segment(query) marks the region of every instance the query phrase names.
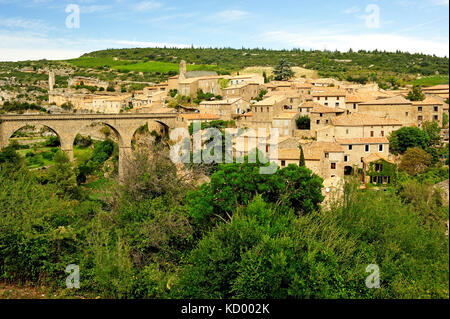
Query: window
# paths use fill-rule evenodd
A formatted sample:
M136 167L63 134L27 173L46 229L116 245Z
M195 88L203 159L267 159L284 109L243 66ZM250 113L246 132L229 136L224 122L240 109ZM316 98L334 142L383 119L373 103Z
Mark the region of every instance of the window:
M267 107L267 112L269 112L269 107Z
M286 163L283 159L281 162L281 166L284 167L286 166Z
M422 121L423 120L423 116L418 116L418 121Z
M261 112L263 112L263 107L261 107Z
M341 98L338 96L337 99L338 100Z
M346 134L349 134L349 129L346 129Z
M336 107L339 107L340 105L339 101L338 103L337 101L335 104Z
M365 145L365 152L369 152L370 150L370 145Z
M409 114L409 112L405 112L405 116L408 116Z
M383 152L384 150L384 146L385 145L381 144L379 146L379 152Z
M438 107L436 105L434 108L434 112L438 112Z
M302 112L302 108L298 108L299 112Z
M330 123L329 122L329 120L326 120L326 124Z
M320 124L320 120L318 120L317 119L316 124Z
M327 106L328 106L328 102L325 102L324 105Z
M434 115L433 118L434 121L438 121L438 116L436 115Z
M350 150L352 150L352 145L349 145L348 148Z
M353 109L356 109L357 105L355 102L353 105Z
M325 158L329 158L329 153L325 153Z
M323 113L320 113L320 117L323 117Z
M422 112L423 108L422 107L418 107L418 112Z
M345 155L344 158L344 162L348 162L348 155Z
M370 134L371 137L374 137L374 131L371 131Z
M328 97L325 97L325 100L328 100Z
M335 170L336 168L336 163L331 163L331 169Z
M384 131L381 131L381 136L384 137L385 135L384 136Z

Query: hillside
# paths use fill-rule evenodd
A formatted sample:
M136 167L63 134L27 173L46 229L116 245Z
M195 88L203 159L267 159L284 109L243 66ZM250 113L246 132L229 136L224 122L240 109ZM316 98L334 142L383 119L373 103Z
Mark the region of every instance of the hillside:
M186 60L189 64L202 65L207 65L210 70L214 64L219 73L237 72L248 67L271 67L277 64L280 59L285 59L295 66L317 71L320 77L332 77L342 80L346 80L364 83L370 81L380 82L381 86L393 87L414 81L417 77L441 75L438 78L434 77L430 84L443 83L448 83L449 65L449 59L440 57L421 54L412 54L403 52L363 51L354 52L290 50L234 49L229 48L217 49L210 48L206 49L191 48L187 49L167 48L137 48L133 49L113 49L98 51L83 55L81 59L92 58L102 59L113 58L124 61L143 62L153 61L178 64L181 59ZM141 63L142 68L136 66L133 70L145 72L145 63Z

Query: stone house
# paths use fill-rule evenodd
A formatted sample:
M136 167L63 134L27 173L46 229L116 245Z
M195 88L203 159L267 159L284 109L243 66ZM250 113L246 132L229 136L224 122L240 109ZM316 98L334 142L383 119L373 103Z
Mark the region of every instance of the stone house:
M395 183L397 178L398 171L395 162L389 159L383 155L378 153L373 153L363 159L363 182L368 185L369 183L378 185L389 184Z
M385 137L367 137L365 138L335 138L336 142L342 146L344 150L344 175L352 175L355 171L356 168L363 168L363 159L373 153L378 153L385 157L389 157L389 140Z
M245 101L249 102L258 96L260 91L260 85L256 83L243 83L239 84L233 85L222 89L222 97L225 99L236 98L240 97L244 99Z
M326 107L336 108L340 108L342 109L346 108L346 92L344 91L332 90L316 90L311 93L314 102L318 103Z
M210 93L216 95L222 95L221 87L219 83L220 76L206 76L204 77L200 77L188 78L184 80L180 80L178 83L178 90L179 94L186 96L196 96L198 91L201 90L205 93Z
M275 116L280 114L285 111L285 107L289 101L284 95L279 96L275 95L267 98L261 101L256 103L251 106L252 118L252 127L257 128L268 128L272 127L272 121Z
M442 126L443 112L443 108L445 103L436 98L430 96L426 96L425 100L421 101L412 101L412 105L417 113L417 123L420 127L421 124L426 121L431 122L438 122L439 126Z
M413 126L417 125L418 116L417 113L417 108L412 106L412 102L406 99L402 96L395 96L395 97L372 100L373 101L364 102L359 104L359 112L365 114L381 118L386 118L395 119L399 121L404 126Z
M342 177L344 174L344 166L343 157L344 151L341 145L331 142L314 142L307 144L302 144L305 160L305 166L324 179L338 177ZM286 167L291 164L299 165L300 157L300 149L298 147L294 148L278 149L278 159L271 159L271 161L276 162L280 168Z
M228 121L233 120L249 110L250 104L242 98L231 98L231 99L208 101L202 101L199 106L200 113L204 113L213 114L218 116L222 119Z
M311 125L310 129L314 136L318 130L330 125L333 118L337 117L345 112L345 110L339 108L331 107L326 107L314 102L313 101L314 105L310 112L310 121Z
M272 128L276 128L279 132L279 136L289 136L293 137L295 133L296 127L296 120L299 116L299 113L295 111L291 111L291 112L286 111L282 113L273 117L272 126Z

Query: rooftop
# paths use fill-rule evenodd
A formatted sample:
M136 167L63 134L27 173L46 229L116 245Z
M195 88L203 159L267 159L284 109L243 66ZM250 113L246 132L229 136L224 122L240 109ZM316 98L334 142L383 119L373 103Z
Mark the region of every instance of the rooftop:
M394 119L386 118L382 118L364 114L358 113L343 115L335 117L331 120L334 126L358 126L387 125L385 126L392 125L396 125L400 126L402 124L398 120Z
M385 137L369 137L367 138L352 138L336 139L336 141L340 144L346 145L355 144L388 144L389 142L387 138Z
M393 97L387 98L377 99L370 101L359 104L361 105L409 105L413 103L402 96L395 96Z

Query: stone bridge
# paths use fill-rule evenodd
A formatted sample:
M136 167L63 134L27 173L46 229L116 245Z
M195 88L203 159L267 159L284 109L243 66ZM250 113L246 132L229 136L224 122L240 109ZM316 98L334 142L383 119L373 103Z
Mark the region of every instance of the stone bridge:
M119 177L121 180L124 175L125 165L125 160L131 156L132 148L131 141L137 129L152 121L158 122L164 126L166 131L175 128L177 115L176 113L153 113L145 114L63 114L35 115L31 114L27 115L0 115L0 150L9 144L9 139L16 131L26 126L44 125L52 130L59 136L61 144L61 149L68 154L70 159L73 160L73 145L76 136L81 129L92 124L103 124L111 128L117 134L119 141Z

